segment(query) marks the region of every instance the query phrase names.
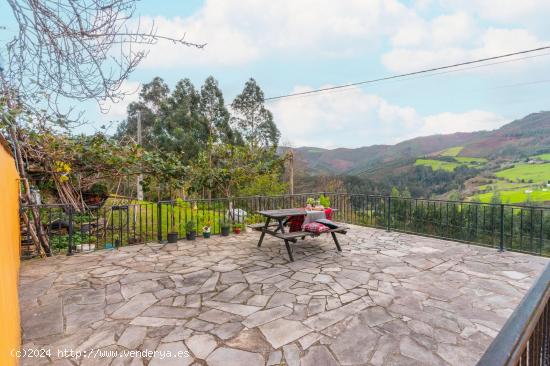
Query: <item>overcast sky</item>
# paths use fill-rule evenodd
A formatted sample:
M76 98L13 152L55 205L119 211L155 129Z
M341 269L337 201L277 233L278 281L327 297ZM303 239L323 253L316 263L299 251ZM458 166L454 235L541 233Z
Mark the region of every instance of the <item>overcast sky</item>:
M217 78L228 102L239 92L248 78L253 76L259 83L267 97L363 80L527 49L550 44L550 29L547 25L550 4L548 0L422 0L415 1L379 0L238 0L174 1L144 0L138 3L138 14L145 25L154 19L159 33L176 37L186 34L187 40L208 44L204 50L185 48L168 43L157 44L124 87L133 90L159 75L172 87L178 79L188 77L199 87L209 74ZM295 146L350 147L396 142L416 136L494 128L529 113L549 109L550 55L520 61L408 80L387 82L314 96L285 99L268 103L285 142ZM97 107L89 103L76 106L85 110L88 119L96 122L85 128L89 131L108 121L124 119L126 103L138 98L136 94L112 107L108 115L101 115Z

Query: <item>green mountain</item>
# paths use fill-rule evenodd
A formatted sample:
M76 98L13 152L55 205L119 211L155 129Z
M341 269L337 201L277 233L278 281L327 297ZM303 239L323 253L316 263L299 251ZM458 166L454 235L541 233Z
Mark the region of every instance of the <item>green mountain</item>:
M483 158L493 161L498 161L519 159L542 153L550 152L550 112L540 112L531 114L523 118L507 124L495 130L420 137L401 142L394 145L376 145L351 149L347 148L327 149L312 147L302 147L294 149L295 157L307 171L311 175L327 174L331 175L383 176L414 165L418 158L437 156L446 149L457 148L457 159L469 157Z

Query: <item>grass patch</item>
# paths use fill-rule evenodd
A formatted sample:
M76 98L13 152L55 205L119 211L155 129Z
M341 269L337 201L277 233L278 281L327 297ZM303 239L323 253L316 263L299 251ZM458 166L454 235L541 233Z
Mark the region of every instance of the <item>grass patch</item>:
M513 168L503 170L495 173L496 177L507 179L511 181L522 181L520 180L529 181L531 180L535 183L541 183L550 180L550 163L540 164L527 164L523 163L515 165Z
M545 191L541 190L535 190L531 193L525 193L526 189L524 187L523 189L499 191L503 203L509 203L513 204L518 203L522 203L530 200L532 202L541 202L550 201L550 190ZM473 197L484 203L490 202L493 196L493 192L487 192L489 193L480 194Z
M462 146L458 146L456 147L452 147L444 150L439 153L438 155L442 156L446 156L455 157L462 151L463 147Z
M438 160L426 159L417 159L415 163L416 166L428 166L432 168L432 170L437 170L454 171L457 167L461 165L461 164L453 162L442 161Z
M545 153L547 154L542 154L534 156L533 157L533 158L537 158L537 159L546 161L550 161L550 153Z

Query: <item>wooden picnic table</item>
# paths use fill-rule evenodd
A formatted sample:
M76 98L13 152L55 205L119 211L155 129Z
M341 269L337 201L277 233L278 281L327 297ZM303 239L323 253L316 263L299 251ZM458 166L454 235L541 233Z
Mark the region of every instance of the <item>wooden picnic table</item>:
M264 210L256 212L266 218L264 225L263 224L250 225L253 229L261 231L261 235L257 246L260 248L266 233L278 238L284 240L290 261L294 261L290 244L289 242L296 243L298 238L305 239L306 236L318 236L319 234L311 232L305 231L285 232L285 224L291 216L307 216L307 211L303 208L292 208L288 209ZM337 228L331 229L325 232L331 234L338 251L342 251L335 233L346 234L348 228L344 226L338 226ZM276 223L272 223L272 219L276 221Z

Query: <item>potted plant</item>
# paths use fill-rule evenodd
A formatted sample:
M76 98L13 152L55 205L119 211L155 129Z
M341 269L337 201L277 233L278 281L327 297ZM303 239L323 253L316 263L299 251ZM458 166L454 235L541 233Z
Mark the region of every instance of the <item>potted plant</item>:
M233 230L235 234L240 234L242 229L242 224L238 223L233 225Z
M202 232L203 238L210 238L211 233L211 229L210 224L208 221L204 227L203 225Z
M178 241L179 237L179 233L176 231L174 232L168 232L167 237L168 244L169 243L176 243Z
M224 236L228 236L230 231L230 224L224 221L220 221L221 235Z
M196 230L196 224L194 220L190 220L185 224L186 238L188 240L195 240L197 231Z
M311 197L306 200L306 209L311 210L315 204L315 199Z

